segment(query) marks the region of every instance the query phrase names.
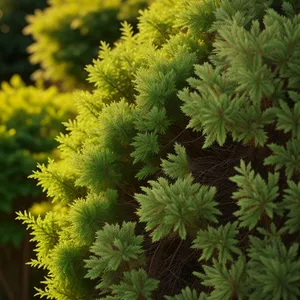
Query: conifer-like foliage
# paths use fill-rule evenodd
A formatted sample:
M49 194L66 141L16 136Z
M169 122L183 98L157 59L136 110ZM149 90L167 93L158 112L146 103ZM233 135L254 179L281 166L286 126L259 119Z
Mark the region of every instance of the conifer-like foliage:
M21 226L13 220L13 210L21 208L28 208L33 202L38 200L41 195L40 189L36 187L34 181L27 178L38 163L46 162L49 155L53 156L57 143L54 139L63 128L62 121L75 115L75 111L72 107L72 98L71 94L65 93L59 93L56 88L52 88L44 89L40 86L26 86L19 76L15 75L10 82L2 82L0 93L0 163L1 167L0 184L0 212L1 216L0 229L0 244L12 243L17 247L22 239L22 235L23 231Z
M62 161L40 166L33 176L55 201L65 204L65 212L51 212L42 221L20 212L18 218L31 226L34 240L41 241L37 248L37 260L31 263L48 269L44 290L39 290L38 294L53 299L164 299L185 300L208 299L218 300L243 299L298 299L300 295L300 272L298 242L299 234L299 143L297 114L299 101L300 9L297 1L219 0L164 0L153 3L139 18L139 33L133 34L131 26L124 22L122 40L111 49L103 42L98 60L88 67L90 81L96 85L92 93L83 92L76 95L79 113L75 121L66 124L69 134L59 136ZM48 223L56 239L49 244L38 228ZM56 225L50 225L50 218L57 218Z
M24 30L24 34L31 34L35 42L27 48L31 54L30 59L32 64L40 63L40 69L33 74L34 79L42 78L60 83L65 88L78 88L87 86L86 78L87 74L84 70L85 66L98 56L97 55L100 40L112 43L119 39L120 35L119 27L121 22L125 20L136 24L136 18L139 10L147 6L148 0L108 0L102 1L70 0L66 1L58 0L48 0L49 6L45 9L35 11L35 14L27 17L28 24Z

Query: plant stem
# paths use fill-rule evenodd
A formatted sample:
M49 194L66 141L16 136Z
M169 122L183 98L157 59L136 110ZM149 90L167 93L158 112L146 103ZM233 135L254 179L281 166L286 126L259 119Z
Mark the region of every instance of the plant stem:
M4 290L5 290L9 300L14 300L14 296L13 293L5 279L5 278L1 270L0 271L0 282L4 288Z

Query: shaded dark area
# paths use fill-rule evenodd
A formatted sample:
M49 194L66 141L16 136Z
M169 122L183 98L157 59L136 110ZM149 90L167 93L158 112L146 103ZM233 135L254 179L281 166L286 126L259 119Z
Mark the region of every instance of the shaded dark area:
M26 264L34 255L33 250L36 244L28 241L31 237L26 233L24 228L15 228L20 230L14 234L18 234L21 238L20 244L16 249L16 246L11 244L0 245L0 300L28 300L33 299L36 292L35 287L39 287L41 280L45 274L44 270L32 268ZM32 201L31 198L29 202L23 201L25 199L19 199L16 204L18 208L22 207L23 209L27 208ZM17 224L11 220L9 220L11 230L12 226ZM7 215L0 214L0 219L3 220Z
M25 18L27 14L32 14L35 9L43 9L47 4L47 0L0 0L0 81L7 81L11 78L13 74L19 74L26 83L31 83L30 76L32 72L36 70L39 67L31 65L28 59L29 55L26 50L29 45L33 43L32 37L23 35L22 31L27 23Z

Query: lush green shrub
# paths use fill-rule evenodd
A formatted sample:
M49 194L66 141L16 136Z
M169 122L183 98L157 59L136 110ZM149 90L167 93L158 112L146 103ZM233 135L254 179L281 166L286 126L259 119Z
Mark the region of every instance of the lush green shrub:
M26 20L25 18L27 14L32 14L36 8L43 9L46 5L46 0L0 0L0 47L1 51L0 58L0 81L9 80L15 74L19 74L25 82L30 82L30 76L37 67L31 65L28 59L28 55L26 48L33 43L33 39L31 37L22 35L22 30L26 24Z
M75 0L61 1L63 0L49 0L50 7L42 11L36 11L34 15L28 17L29 24L26 28L24 32L33 36L35 42L28 48L31 54L30 59L31 63L40 63L41 69L34 74L35 79L42 77L48 80L60 82L66 88L77 87L87 85L86 78L85 66L97 57L100 40L112 43L119 39L121 34L119 29L121 21L127 21L135 23L138 10L146 6L148 0L113 0L97 1Z
M68 124L69 134L60 137L62 161L41 165L32 177L36 178L54 202L64 203L65 211L47 213L44 219L35 218L26 212L17 215L32 230L33 240L37 241L37 257L30 265L48 270L44 290L38 290L38 294L52 299L113 299L117 300L148 299L188 300L205 299L223 300L236 299L300 299L300 265L298 245L300 225L300 155L299 151L300 23L299 5L294 2L234 0L207 1L193 0L165 0L154 3L140 18L139 33L134 36L129 26L123 26L123 41L111 50L103 44L98 60L88 67L89 79L96 87L93 93L83 92L77 94L79 113L75 121Z
M31 86L25 86L19 76L14 76L10 83L2 82L0 93L0 163L1 167L0 182L0 212L1 216L0 227L0 244L10 243L11 242L17 247L21 241L23 231L18 223L13 220L13 211L18 208L28 208L33 202L38 200L41 195L40 189L36 187L34 181L27 178L32 172L38 162L46 162L49 156L54 155L53 150L57 147L57 143L54 139L63 128L62 122L75 114L72 104L72 98L71 94L61 94L53 87L47 89Z

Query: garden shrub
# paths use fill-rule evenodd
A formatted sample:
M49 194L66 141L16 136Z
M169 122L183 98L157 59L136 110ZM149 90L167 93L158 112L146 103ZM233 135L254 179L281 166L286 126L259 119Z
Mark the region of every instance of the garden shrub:
M25 34L31 34L35 42L27 48L31 54L30 59L33 64L40 63L41 68L33 74L33 78L43 78L47 80L58 82L65 88L83 87L87 85L86 78L85 66L97 57L100 39L112 44L118 40L121 34L119 29L121 21L135 22L139 9L144 8L150 0L128 0L124 1L118 0L93 1L79 0L70 0L66 1L56 0L49 0L49 7L42 11L38 9L34 15L27 17L29 24L24 31Z
M56 88L52 87L47 89L37 86L26 86L19 76L14 75L10 82L2 82L0 93L0 109L1 113L0 118L0 163L1 167L0 184L0 212L1 216L0 227L0 244L12 243L17 247L22 240L23 229L18 222L14 221L13 213L15 209L23 209L28 208L41 197L41 192L34 182L34 181L27 178L32 172L38 162L46 162L49 156L53 156L58 143L54 139L63 128L62 122L70 118L75 115L75 111L72 105L72 98L71 94L60 94Z
M68 134L59 138L62 161L39 165L39 169L33 175L55 203L64 203L64 211L48 212L44 219L34 217L28 212L18 213L18 219L26 223L37 244L37 258L30 262L31 266L44 268L49 272L44 281L45 289L38 289L38 295L51 299L113 299L117 300L148 299L189 300L262 299L300 299L300 262L299 258L300 198L299 108L300 8L296 1L220 0L164 0L154 3L140 16L137 35L125 22L121 41L112 49L103 42L98 61L87 67L90 82L95 84L95 91L77 93L78 113L76 120L67 124Z
M32 37L23 35L22 30L26 25L26 20L25 18L27 14L32 14L35 9L43 9L46 5L46 0L0 0L0 47L1 51L0 58L0 81L8 81L15 74L19 74L22 78L22 79L28 83L30 82L30 76L38 67L31 65L28 59L29 55L26 50L29 45L33 43Z

